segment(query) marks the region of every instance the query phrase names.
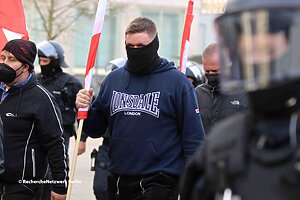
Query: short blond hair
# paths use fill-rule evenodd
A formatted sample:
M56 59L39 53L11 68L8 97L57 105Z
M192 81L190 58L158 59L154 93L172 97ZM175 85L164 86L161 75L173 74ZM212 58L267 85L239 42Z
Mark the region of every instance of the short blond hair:
M152 38L153 38L156 36L157 32L156 26L154 22L150 19L145 17L139 17L137 18L136 18L132 21L130 23L126 29L125 34L125 35L130 34L138 33L147 32L148 35Z
M202 60L205 59L209 59L215 55L217 53L218 49L218 44L216 43L212 43L208 45L204 50L202 54Z

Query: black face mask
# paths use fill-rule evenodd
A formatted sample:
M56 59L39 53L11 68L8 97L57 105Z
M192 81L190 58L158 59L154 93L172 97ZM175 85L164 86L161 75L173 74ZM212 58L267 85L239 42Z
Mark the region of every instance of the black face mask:
M151 43L150 42L147 46L140 48L132 48L126 45L127 56L128 58L127 65L127 69L131 72L137 74L148 74L152 72L157 68L160 66L161 59L160 58L157 53L159 46L159 42L157 34L156 36Z
M54 76L57 72L61 71L61 69L58 65L58 60L51 60L49 64L45 65L40 65L41 67L41 74L46 77L50 77Z
M219 74L206 74L207 80L208 78L208 83L211 87L215 87L219 86L220 82L219 78Z
M7 83L11 83L18 77L23 73L20 73L17 77L16 72L17 71L23 66L23 64L16 70L15 70L8 65L4 63L0 63L0 82Z

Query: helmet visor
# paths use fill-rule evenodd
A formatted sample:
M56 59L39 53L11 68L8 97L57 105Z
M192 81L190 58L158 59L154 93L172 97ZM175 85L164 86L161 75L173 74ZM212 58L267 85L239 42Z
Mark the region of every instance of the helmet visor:
M219 52L222 77L221 79L222 83L221 86L224 92L229 93L234 93L244 91L252 91L262 89L279 84L283 81L288 81L296 79L300 77L300 24L300 14L299 10L292 9L282 10L276 10L256 10L225 14L216 20L218 40L220 44L220 50Z

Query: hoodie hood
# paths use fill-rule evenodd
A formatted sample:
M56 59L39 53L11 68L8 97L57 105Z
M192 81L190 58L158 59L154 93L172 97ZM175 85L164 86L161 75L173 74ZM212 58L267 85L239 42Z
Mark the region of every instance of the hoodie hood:
M167 59L163 59L162 57L160 67L153 71L153 73L160 73L170 70L174 69L177 70L173 61L169 62Z
M159 73L173 69L176 69L175 66L174 62L170 62L166 59L162 58L160 58L160 64L159 66L155 68L155 70L148 74L139 74L139 76L146 76L150 74ZM129 73L133 73L128 69L128 61L127 61L124 67Z

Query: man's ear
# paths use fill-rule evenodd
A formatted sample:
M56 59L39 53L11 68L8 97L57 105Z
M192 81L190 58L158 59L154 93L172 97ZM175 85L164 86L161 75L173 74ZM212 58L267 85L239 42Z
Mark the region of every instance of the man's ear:
M27 64L23 64L24 68L22 68L26 70L29 71L29 65Z

